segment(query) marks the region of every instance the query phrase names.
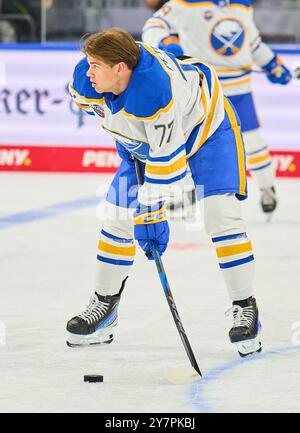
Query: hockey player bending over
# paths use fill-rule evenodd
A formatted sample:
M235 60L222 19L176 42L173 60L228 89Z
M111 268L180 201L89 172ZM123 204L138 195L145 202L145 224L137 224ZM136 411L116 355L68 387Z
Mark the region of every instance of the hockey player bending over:
M185 55L193 56L207 61L214 66L217 72L225 94L233 104L241 120L241 126L246 150L248 166L261 191L261 197L260 201L263 212L270 215L275 210L277 202L274 185L275 181L275 176L268 147L261 137L258 118L256 112L251 89L251 71L253 63L261 67L266 73L267 78L273 83L285 85L290 81L292 77L288 69L283 65L281 60L266 44L262 43L261 38L253 20L253 9L249 0L171 0L152 16L145 24L142 36L143 41L178 56Z
M205 227L213 242L220 268L225 280L229 296L233 303L233 326L229 332L230 342L235 343L241 356L262 350L258 336L259 328L258 311L253 293L254 260L251 243L247 236L239 202L247 197L244 148L238 119L231 103L224 95L215 70L209 65L196 59L179 61L171 54L135 41L128 33L120 29L110 29L92 35L86 40L83 50L86 56L76 65L70 89L74 102L81 108L94 116L96 121L115 139L117 149L122 161L107 194L107 216L102 226L98 248L95 292L85 312L72 318L67 325L68 337L67 341L70 346L109 343L113 340L113 329L117 322L117 310L121 295L135 256L135 238L150 260L151 256L150 240L154 242L161 255L166 250L169 239L169 228L165 213L165 201L169 199L173 190L183 185L188 161L199 199L204 199ZM137 180L133 158L137 158L141 162L144 172L144 183L137 192Z

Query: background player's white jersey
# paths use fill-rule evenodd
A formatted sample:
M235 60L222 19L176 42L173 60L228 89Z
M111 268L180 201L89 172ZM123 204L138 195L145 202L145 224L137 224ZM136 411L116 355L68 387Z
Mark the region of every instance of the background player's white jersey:
M172 0L167 3L147 21L143 29L142 38L148 44L158 47L164 38L177 34L185 55L194 56L207 61L214 66L218 73L224 92L228 96L247 93L251 90L250 78L252 65L254 63L260 66L266 65L274 56L273 51L265 44L261 42L261 38L253 20L253 11L250 0L234 0L223 2L224 6L218 6L222 2L186 0Z

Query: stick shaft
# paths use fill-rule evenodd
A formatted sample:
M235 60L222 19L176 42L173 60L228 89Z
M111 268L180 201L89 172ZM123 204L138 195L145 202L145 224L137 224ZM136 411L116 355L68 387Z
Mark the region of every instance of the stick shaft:
M200 376L202 376L198 365L190 344L182 323L170 288L165 270L159 253L156 248L155 244L151 241L151 249L162 286L171 312L182 342L189 359L192 366ZM143 173L139 162L136 158L134 159L137 177L139 185L143 185Z
M178 331L184 347L189 359L192 366L197 372L201 377L201 372L198 365L192 349L185 331L181 320L172 294L163 265L160 255L155 247L152 243L152 253L154 256L155 261L160 280L171 312L176 326Z

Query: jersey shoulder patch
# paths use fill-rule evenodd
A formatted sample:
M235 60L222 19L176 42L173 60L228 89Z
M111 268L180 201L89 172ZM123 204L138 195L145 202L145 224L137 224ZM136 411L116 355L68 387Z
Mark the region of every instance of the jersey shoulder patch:
M173 103L172 89L171 84L171 75L163 61L152 47L142 44L141 46L141 57L139 62L133 73L131 80L127 89L127 93L124 108L125 115L132 116L142 120L150 120L156 118L160 113L169 111Z

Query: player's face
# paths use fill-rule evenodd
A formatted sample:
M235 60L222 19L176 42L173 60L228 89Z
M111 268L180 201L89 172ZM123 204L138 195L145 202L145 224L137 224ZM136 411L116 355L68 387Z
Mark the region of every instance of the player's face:
M117 86L120 78L119 73L119 69L118 64L111 67L111 66L98 59L88 55L87 60L89 64L89 68L87 72L87 76L88 76L94 89L99 93L108 92L114 92L114 90Z

